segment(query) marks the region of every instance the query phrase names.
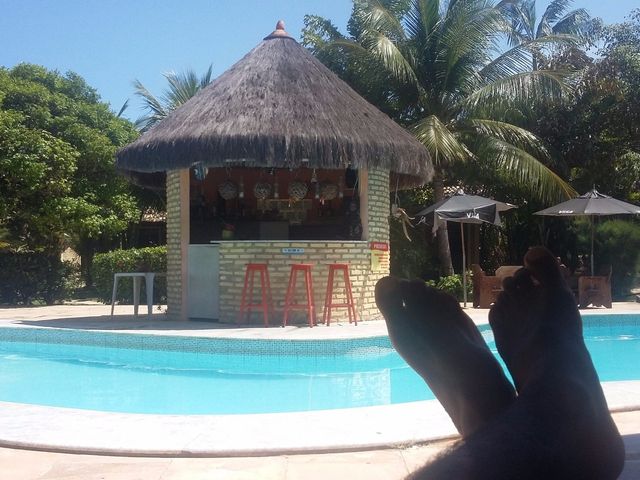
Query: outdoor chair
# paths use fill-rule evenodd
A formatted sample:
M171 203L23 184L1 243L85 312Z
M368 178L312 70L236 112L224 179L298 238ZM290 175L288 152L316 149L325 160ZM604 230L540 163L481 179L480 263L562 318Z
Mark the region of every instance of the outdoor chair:
M504 278L512 276L522 267L515 265L507 265L499 267L496 271L496 275L487 275L478 264L472 264L471 266L473 277L472 276L473 286L473 304L474 308L489 308L496 300L499 293L503 290L502 285Z
M611 282L612 266L607 266L604 270L604 275L596 276L580 276L578 279L578 302L580 308L586 308L589 304L596 307L603 306L607 308L612 308Z
M492 303L496 300L498 294L502 289L502 278L497 276L487 275L478 264L472 264L471 267L472 272L473 294L473 308L489 308Z

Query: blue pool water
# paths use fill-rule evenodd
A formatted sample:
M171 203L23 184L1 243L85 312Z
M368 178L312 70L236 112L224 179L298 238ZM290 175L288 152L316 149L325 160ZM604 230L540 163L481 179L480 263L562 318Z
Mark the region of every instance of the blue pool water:
M390 404L429 399L434 397L421 380L394 351L386 337L343 340L310 341L217 339L161 337L109 333L0 328L0 401L133 413L186 414L238 414L316 410ZM599 315L585 317L585 338L602 381L640 380L640 315ZM485 326L482 332L492 349L493 341L491 330Z

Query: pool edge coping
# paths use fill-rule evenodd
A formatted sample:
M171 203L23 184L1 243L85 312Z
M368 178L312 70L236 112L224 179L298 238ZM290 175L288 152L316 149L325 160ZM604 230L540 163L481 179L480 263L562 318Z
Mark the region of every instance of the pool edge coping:
M237 457L349 452L416 446L437 443L459 438L455 428L437 400L422 401L382 406L307 412L237 415L177 415L123 414L4 402L0 402L0 447L63 453L147 457L195 458L200 457ZM640 411L640 381L606 382L602 384L612 413ZM625 395L632 393L633 397L626 400L621 399L621 392ZM37 438L30 437L34 430L38 431ZM78 422L84 426L78 429Z

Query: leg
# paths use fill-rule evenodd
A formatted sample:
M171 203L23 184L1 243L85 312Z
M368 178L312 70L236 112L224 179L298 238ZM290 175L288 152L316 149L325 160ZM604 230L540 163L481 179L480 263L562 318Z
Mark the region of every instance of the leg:
M117 286L119 278L116 274L114 274L114 278L112 295L111 310L111 317L113 317L116 298L117 292Z
M519 395L509 408L431 464L414 473L413 478L436 479L578 479L611 480L617 478L624 464L624 446L608 411L598 378L582 338L581 320L572 294L562 276L556 259L545 249L537 248L529 251L525 258L525 267L504 284L504 290L489 314L498 348L515 380Z
M151 316L153 312L153 305L154 285L154 281L155 273L145 273L145 286L147 305L148 315Z
M141 277L137 276L133 276L133 290L134 312L134 316L138 315L139 304L140 290L141 281Z
M407 282L388 277L380 280L376 287L376 301L387 322L390 337L395 347L411 367L420 374L443 405L462 435L466 436L481 427L489 420L504 410L514 401L515 395L513 388L470 318L464 313L455 299L447 294L426 286L422 281Z

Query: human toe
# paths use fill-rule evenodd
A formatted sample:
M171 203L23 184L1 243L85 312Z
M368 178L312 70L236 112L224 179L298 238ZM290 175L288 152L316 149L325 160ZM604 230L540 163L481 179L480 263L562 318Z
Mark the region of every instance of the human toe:
M544 286L549 287L565 286L565 282L557 258L547 249L543 247L532 247L527 253L524 258L525 267L533 276L535 280Z

